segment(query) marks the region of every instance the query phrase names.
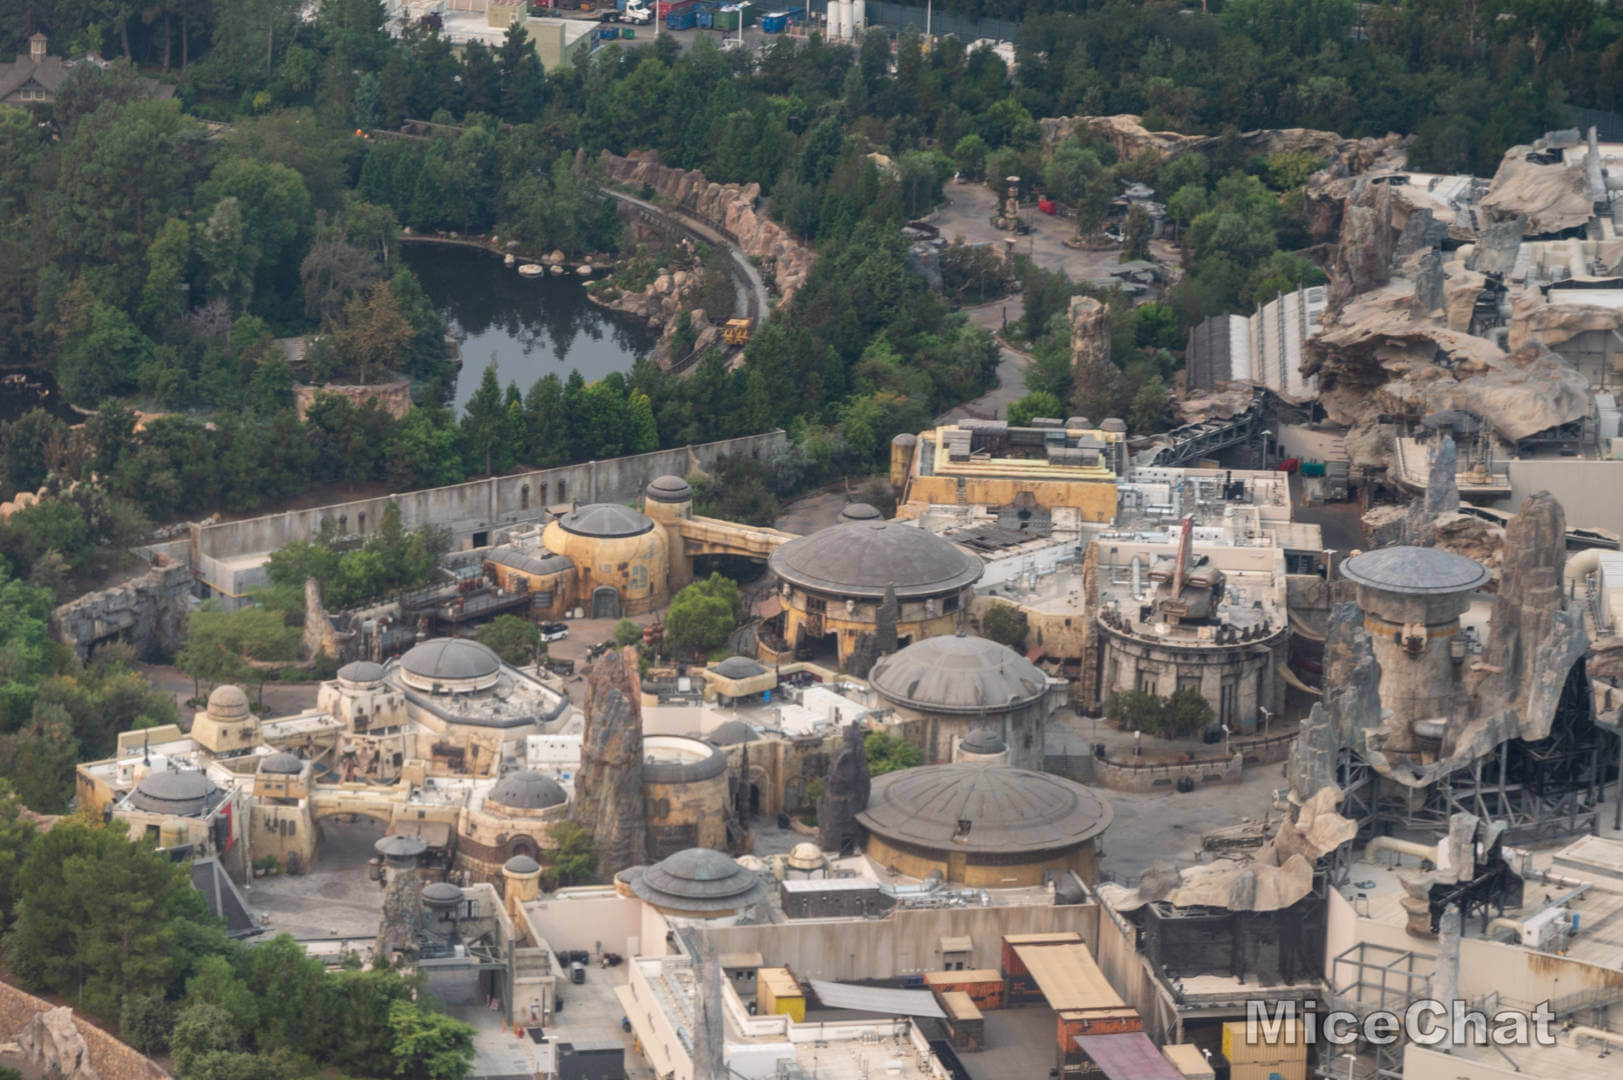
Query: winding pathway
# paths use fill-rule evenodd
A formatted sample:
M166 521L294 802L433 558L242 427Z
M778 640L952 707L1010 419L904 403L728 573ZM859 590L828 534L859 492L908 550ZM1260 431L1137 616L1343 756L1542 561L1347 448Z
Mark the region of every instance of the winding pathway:
M603 191L616 199L670 222L683 231L709 244L726 246L734 271L731 275L735 289L735 316L751 319L757 329L766 320L772 306L766 286L755 267L739 246L718 229L687 213L661 206L607 187Z

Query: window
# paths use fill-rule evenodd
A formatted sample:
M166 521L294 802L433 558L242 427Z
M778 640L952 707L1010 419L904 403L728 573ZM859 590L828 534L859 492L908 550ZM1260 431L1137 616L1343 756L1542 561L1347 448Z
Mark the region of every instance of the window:
M558 499L560 502L567 501L567 481L560 479L558 482Z
M1177 681L1177 687L1178 691L1191 690L1199 693L1201 680L1199 675L1179 674Z
M806 599L806 610L808 613L823 614L826 610L826 600L821 597L808 595Z
M1219 718L1220 722L1234 728L1239 714L1238 703L1238 676L1229 675L1223 677L1221 681Z
M357 524L357 531L362 534L365 534L366 524L366 515L364 511L358 513Z
M1137 672L1136 686L1139 692L1154 694L1157 690L1157 672L1153 669L1140 668Z
M942 607L943 613L949 613L959 610L960 598L956 593L943 599Z
M529 510L530 490L528 484L521 485L520 496L520 506L521 510Z

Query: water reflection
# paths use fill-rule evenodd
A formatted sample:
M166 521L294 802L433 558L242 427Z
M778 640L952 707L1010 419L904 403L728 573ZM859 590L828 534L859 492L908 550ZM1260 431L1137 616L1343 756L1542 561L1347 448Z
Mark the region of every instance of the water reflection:
M514 382L524 391L549 371L565 379L574 368L590 383L613 371L628 372L636 358L650 349L656 339L639 322L590 304L583 285L572 276L523 279L493 255L469 249L415 243L405 248L405 259L461 343L462 366L453 397L459 412L476 390L487 365L494 359L502 388Z

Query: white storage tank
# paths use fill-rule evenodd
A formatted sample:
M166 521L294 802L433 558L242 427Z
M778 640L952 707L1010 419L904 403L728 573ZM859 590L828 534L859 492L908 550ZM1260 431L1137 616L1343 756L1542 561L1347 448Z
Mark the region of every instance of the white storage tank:
M866 14L866 0L848 0L848 6L850 10L850 34L853 39L861 37L867 27Z

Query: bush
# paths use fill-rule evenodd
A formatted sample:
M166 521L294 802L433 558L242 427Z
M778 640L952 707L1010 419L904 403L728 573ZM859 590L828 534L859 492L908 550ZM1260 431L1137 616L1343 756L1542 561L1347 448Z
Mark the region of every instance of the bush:
M1162 721L1162 700L1154 694L1140 691L1127 691L1116 694L1110 701L1108 715L1111 722L1124 730L1144 732L1150 734L1158 734Z
M1169 737L1184 737L1196 735L1215 720L1215 713L1210 703L1196 689L1186 688L1177 691L1167 699L1162 712L1162 733Z
M1028 632L1028 619L1024 612L1011 605L999 603L992 606L981 616L981 630L984 637L1023 653Z
M624 647L640 643L642 639L642 627L630 618L622 618L616 625L614 631L614 639L617 645Z
M124 1001L120 1011L119 1034L121 1039L143 1053L148 1055L166 1053L169 1048L169 1034L175 1020L172 1008L161 992L154 992L129 996ZM0 1080L6 1080L8 1070L0 1070Z
M882 730L868 733L864 742L870 777L920 765L923 761L922 752L918 746L899 736L894 736Z
M479 629L476 636L479 643L491 649L505 662L514 666L533 664L542 650L539 630L535 625L522 618L505 613Z

